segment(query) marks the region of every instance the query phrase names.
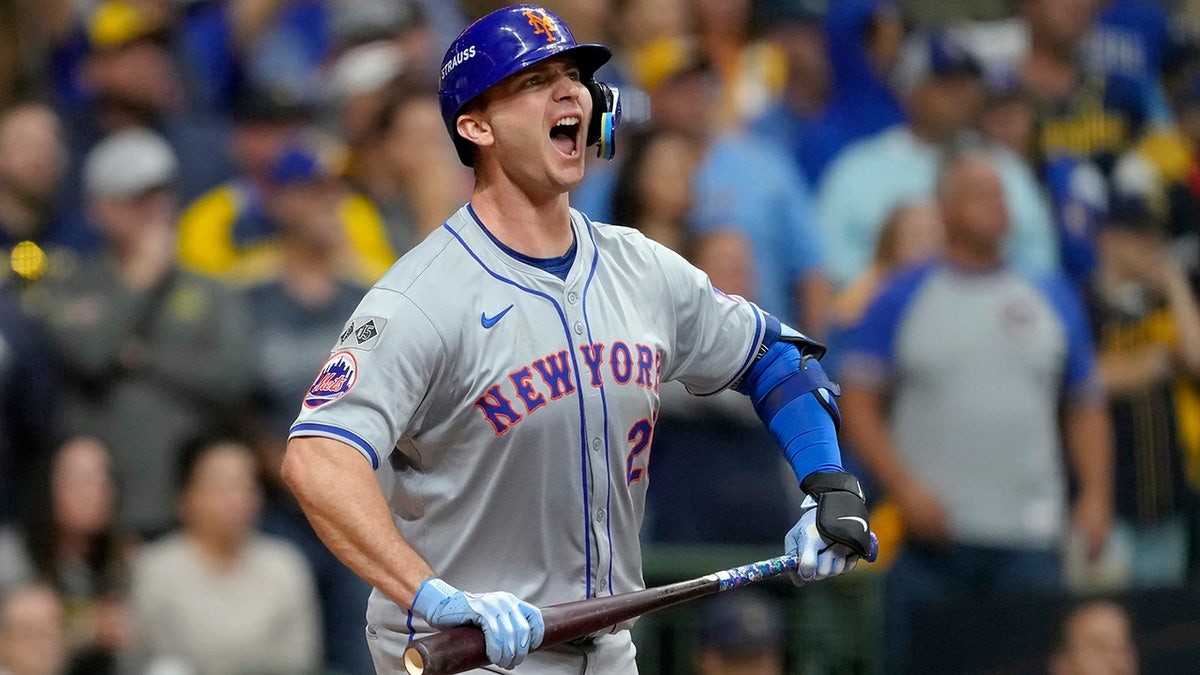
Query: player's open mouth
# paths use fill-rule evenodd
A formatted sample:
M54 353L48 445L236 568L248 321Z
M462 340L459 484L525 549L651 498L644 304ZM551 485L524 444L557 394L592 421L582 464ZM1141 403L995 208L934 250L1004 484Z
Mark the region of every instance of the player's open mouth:
M579 116L565 116L551 127L549 134L552 143L560 153L568 157L574 157L578 155L579 149L579 135L581 127Z

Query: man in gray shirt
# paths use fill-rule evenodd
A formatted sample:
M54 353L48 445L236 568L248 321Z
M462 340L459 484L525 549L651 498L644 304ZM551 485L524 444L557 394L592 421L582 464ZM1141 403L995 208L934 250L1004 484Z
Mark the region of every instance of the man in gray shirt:
M1112 443L1104 398L1094 371L1092 348L1084 312L1065 282L1034 282L1004 264L1002 250L1008 219L1003 188L990 159L984 152L968 150L947 157L937 191L947 230L945 258L896 275L881 291L850 339L841 376L845 383L846 432L872 476L898 506L906 528L906 542L888 577L885 605L890 666L898 673L907 644L906 623L919 602L935 602L966 591L1022 592L1059 589L1061 582L1060 546L1071 528L1093 556L1102 548L1112 517L1111 473ZM1079 490L1069 519L1059 428L1059 400L1065 401L1065 445Z

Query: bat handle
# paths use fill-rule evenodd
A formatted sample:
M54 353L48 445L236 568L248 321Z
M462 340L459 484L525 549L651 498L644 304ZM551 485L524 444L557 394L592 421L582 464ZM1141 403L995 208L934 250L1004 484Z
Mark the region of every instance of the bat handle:
M874 532L870 532L870 548L865 558L868 563L872 563L876 561L878 556L879 548L878 540Z
M490 662L487 656L484 635L478 627L465 625L448 629L413 641L404 651L404 665L407 675L437 675L460 672L488 665Z

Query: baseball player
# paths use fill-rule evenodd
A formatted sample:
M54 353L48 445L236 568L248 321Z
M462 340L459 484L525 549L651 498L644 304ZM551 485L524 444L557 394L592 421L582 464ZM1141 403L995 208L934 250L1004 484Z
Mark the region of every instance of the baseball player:
M593 78L610 53L604 46L576 43L567 26L543 7L520 5L495 11L469 26L447 50L441 70L440 99L446 125L462 161L475 169L472 200L396 264L364 297L305 397L290 436L283 472L320 536L337 555L375 587L367 608L366 637L379 673L403 672L402 651L413 637L469 622L483 627L489 658L497 667L531 673L636 673L629 626L535 653L544 632L539 606L642 589L639 533L650 474L649 452L663 380L679 379L700 396L731 387L749 395L790 460L806 496L800 522L785 536L786 550L801 556L798 582L849 571L871 546L867 511L856 479L842 470L835 429L837 387L826 378L817 360L825 349L743 299L722 294L682 258L631 229L595 223L568 206L568 191L583 179L585 147L595 144L610 157L619 113L619 92Z

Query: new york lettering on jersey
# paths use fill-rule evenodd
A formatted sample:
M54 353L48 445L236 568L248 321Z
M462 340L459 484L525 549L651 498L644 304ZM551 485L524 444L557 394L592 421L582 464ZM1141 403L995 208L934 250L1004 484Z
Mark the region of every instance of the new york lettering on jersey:
M567 395L576 393L567 352L562 350L534 361L509 374L505 381L491 385L474 403L496 434L501 435L530 414L547 404L547 400L556 401ZM622 386L632 384L658 395L661 375L662 352L646 344L615 341L608 351L609 357L604 358L608 345L602 342L578 345L578 351L585 365L590 387L603 388L607 382ZM540 376L541 388L535 385L534 372ZM520 401L524 415L519 411L515 401Z

